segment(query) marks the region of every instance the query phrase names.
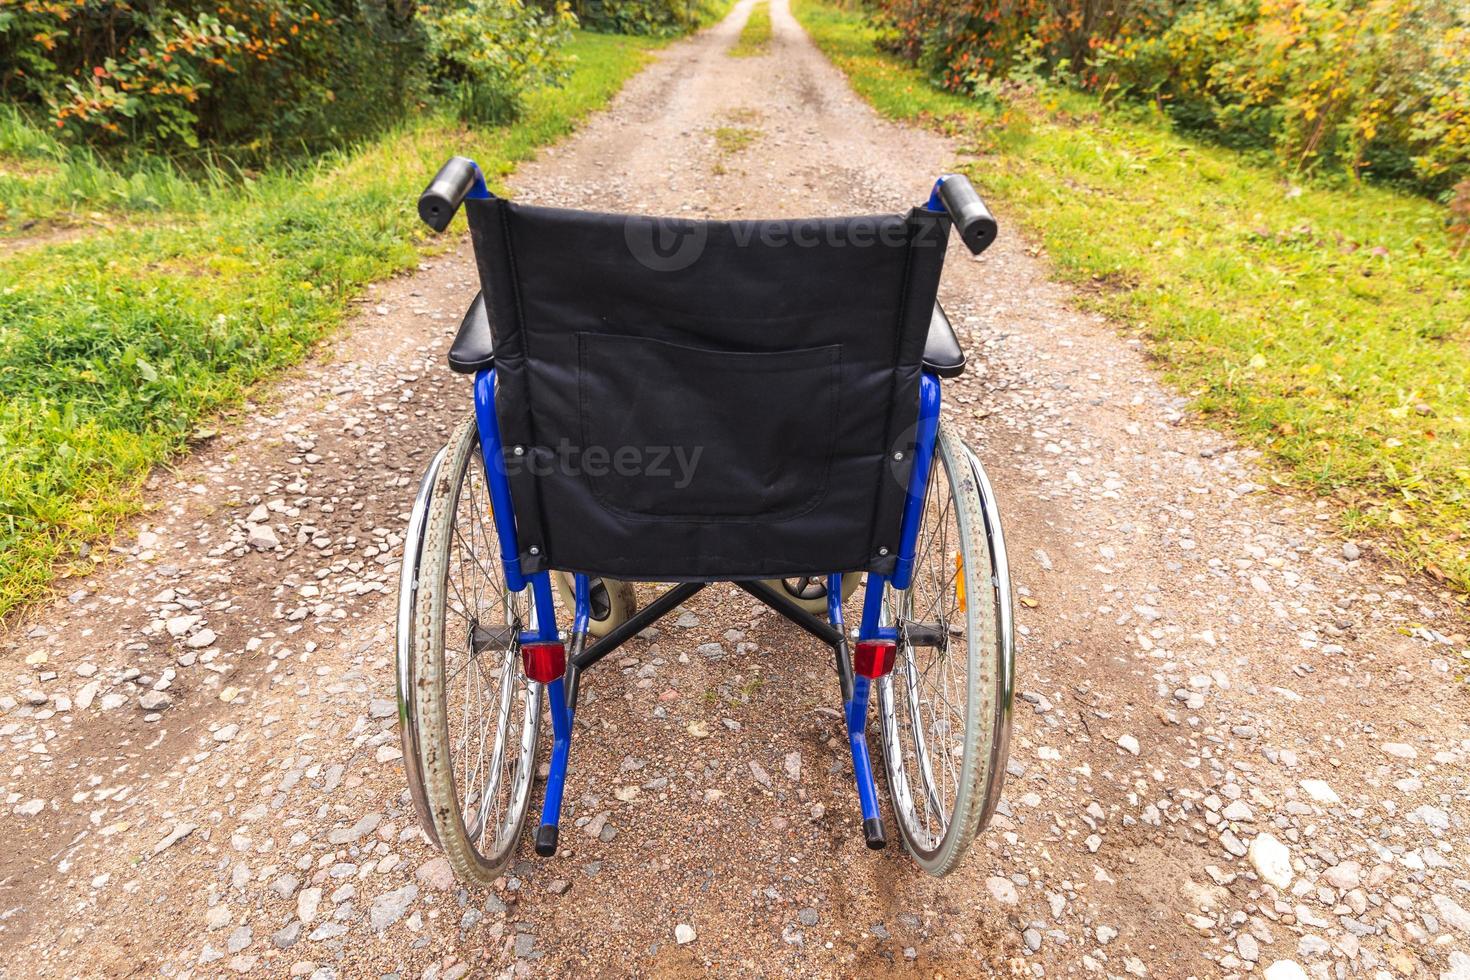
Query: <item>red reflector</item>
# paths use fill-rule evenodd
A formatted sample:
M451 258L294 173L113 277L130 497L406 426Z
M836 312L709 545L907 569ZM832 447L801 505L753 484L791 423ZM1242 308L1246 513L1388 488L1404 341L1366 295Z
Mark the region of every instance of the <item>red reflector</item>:
M892 641L879 640L877 641L861 641L856 644L853 656L854 673L873 679L887 675L894 667L896 646Z
M525 675L534 682L547 683L562 677L565 672L565 653L563 644L559 642L542 642L523 645L521 650Z

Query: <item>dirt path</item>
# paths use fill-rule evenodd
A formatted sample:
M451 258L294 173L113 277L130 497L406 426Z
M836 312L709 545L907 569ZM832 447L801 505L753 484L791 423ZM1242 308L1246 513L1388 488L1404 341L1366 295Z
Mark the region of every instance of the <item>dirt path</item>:
M461 891L414 827L397 758L390 638L399 533L420 468L468 403L468 388L442 365L453 326L474 289L465 247L379 289L339 340L179 469L156 478L148 521L104 569L3 638L0 730L10 751L0 828L0 975L588 976L985 974L1294 977L1284 959L1317 976L1470 976L1467 768L1470 729L1455 603L1370 557L1348 562L1325 511L1264 489L1248 455L1189 422L1135 347L1094 316L1078 313L1012 229L981 261L953 252L941 294L971 350L971 373L947 390L947 409L979 450L1001 495L1024 609L1016 735L1006 805L960 872L940 882L920 876L898 847L877 855L863 849L831 673L822 651L738 593L713 589L588 680L568 790L568 859L522 861L493 893ZM580 134L517 176L526 199L607 209L759 216L905 208L955 154L941 138L887 124L860 104L775 0L769 53L739 60L724 54L746 15L748 0L721 26L671 48ZM1246 847L1268 833L1291 864L1269 885ZM675 924L692 925L695 941L676 946Z

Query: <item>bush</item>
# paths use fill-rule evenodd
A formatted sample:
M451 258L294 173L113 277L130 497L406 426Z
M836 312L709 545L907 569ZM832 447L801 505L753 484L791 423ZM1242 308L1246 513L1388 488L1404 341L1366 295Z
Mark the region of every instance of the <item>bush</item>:
M401 113L422 92L414 85L423 51L423 36L414 23L414 9L398 0L113 0L77 0L69 4L44 0L18 0L0 12L0 93L45 112L63 137L148 150L174 151L210 144L265 157L280 144L317 148L352 138Z
M1167 20L1176 5L1170 0L895 0L881 0L877 22L885 34L884 46L917 64L949 90L973 92L986 89L989 82L1023 68L1040 67L1067 75L1086 66L1097 38L1116 36L1126 24L1152 24Z
M563 2L544 9L515 0L271 0L0 0L0 95L48 118L61 138L136 151L172 154L206 148L254 161L297 150L317 151L356 139L398 119L433 94L447 99L468 122L501 123L515 117L527 90L563 79L568 66L559 51L577 21Z
M519 115L524 95L531 89L563 80L570 68L560 50L578 21L564 2L547 11L522 5L521 0L469 0L425 19L432 57L434 83L456 104L461 118L468 122L491 124L507 122Z
M681 34L698 27L708 12L704 0L579 0L573 9L581 23L593 30L615 33L662 36Z
M886 30L887 46L922 67L945 88L977 94L990 91L996 78L1039 71L1066 82L1158 104L1180 128L1203 133L1234 146L1270 148L1289 170L1370 176L1406 184L1431 195L1442 195L1470 174L1470 5L1460 0L1116 0L882 0L877 22Z
M1413 184L1438 195L1470 173L1470 8L1449 0L1226 0L1193 5L1158 35L1121 37L1101 43L1093 65L1098 83L1128 96L1155 99L1182 126L1220 134L1229 142L1250 142L1271 147L1290 170L1340 172Z

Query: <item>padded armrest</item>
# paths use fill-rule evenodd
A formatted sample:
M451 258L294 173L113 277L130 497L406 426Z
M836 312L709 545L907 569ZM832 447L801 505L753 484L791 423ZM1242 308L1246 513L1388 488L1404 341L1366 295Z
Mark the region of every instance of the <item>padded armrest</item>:
M924 368L943 378L951 378L963 374L966 358L950 323L940 304L936 300L922 358Z
M477 292L476 297L464 317L448 354L448 361L452 370L459 373L472 374L491 368L494 362L493 340L484 299L482 292Z

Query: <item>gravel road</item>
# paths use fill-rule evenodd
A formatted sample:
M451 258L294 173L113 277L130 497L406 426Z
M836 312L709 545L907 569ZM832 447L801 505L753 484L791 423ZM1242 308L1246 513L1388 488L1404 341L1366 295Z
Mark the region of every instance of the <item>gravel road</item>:
M940 292L972 355L968 376L947 388L947 411L981 454L1002 499L1022 609L1018 712L1006 804L963 868L943 881L922 877L896 846L878 855L863 848L833 678L824 651L732 589L711 589L587 679L567 796L566 857L524 860L491 892L461 890L415 826L403 785L393 700L391 626L401 529L421 468L469 403L468 386L443 365L452 331L475 286L463 243L371 293L345 332L148 488L149 511L90 577L12 625L0 644L0 729L10 756L0 816L0 976L779 976L989 975L1470 977L1470 709L1457 650L1465 646L1464 606L1335 534L1329 509L1275 491L1252 455L1191 421L1182 399L1159 384L1139 346L1047 279L1046 257L1008 224L1001 242L978 261L955 248ZM759 217L897 209L919 200L958 151L941 137L884 122L863 106L775 0L769 52L741 60L726 56L751 3L744 0L723 24L669 48L602 114L515 177L525 200L615 210Z

